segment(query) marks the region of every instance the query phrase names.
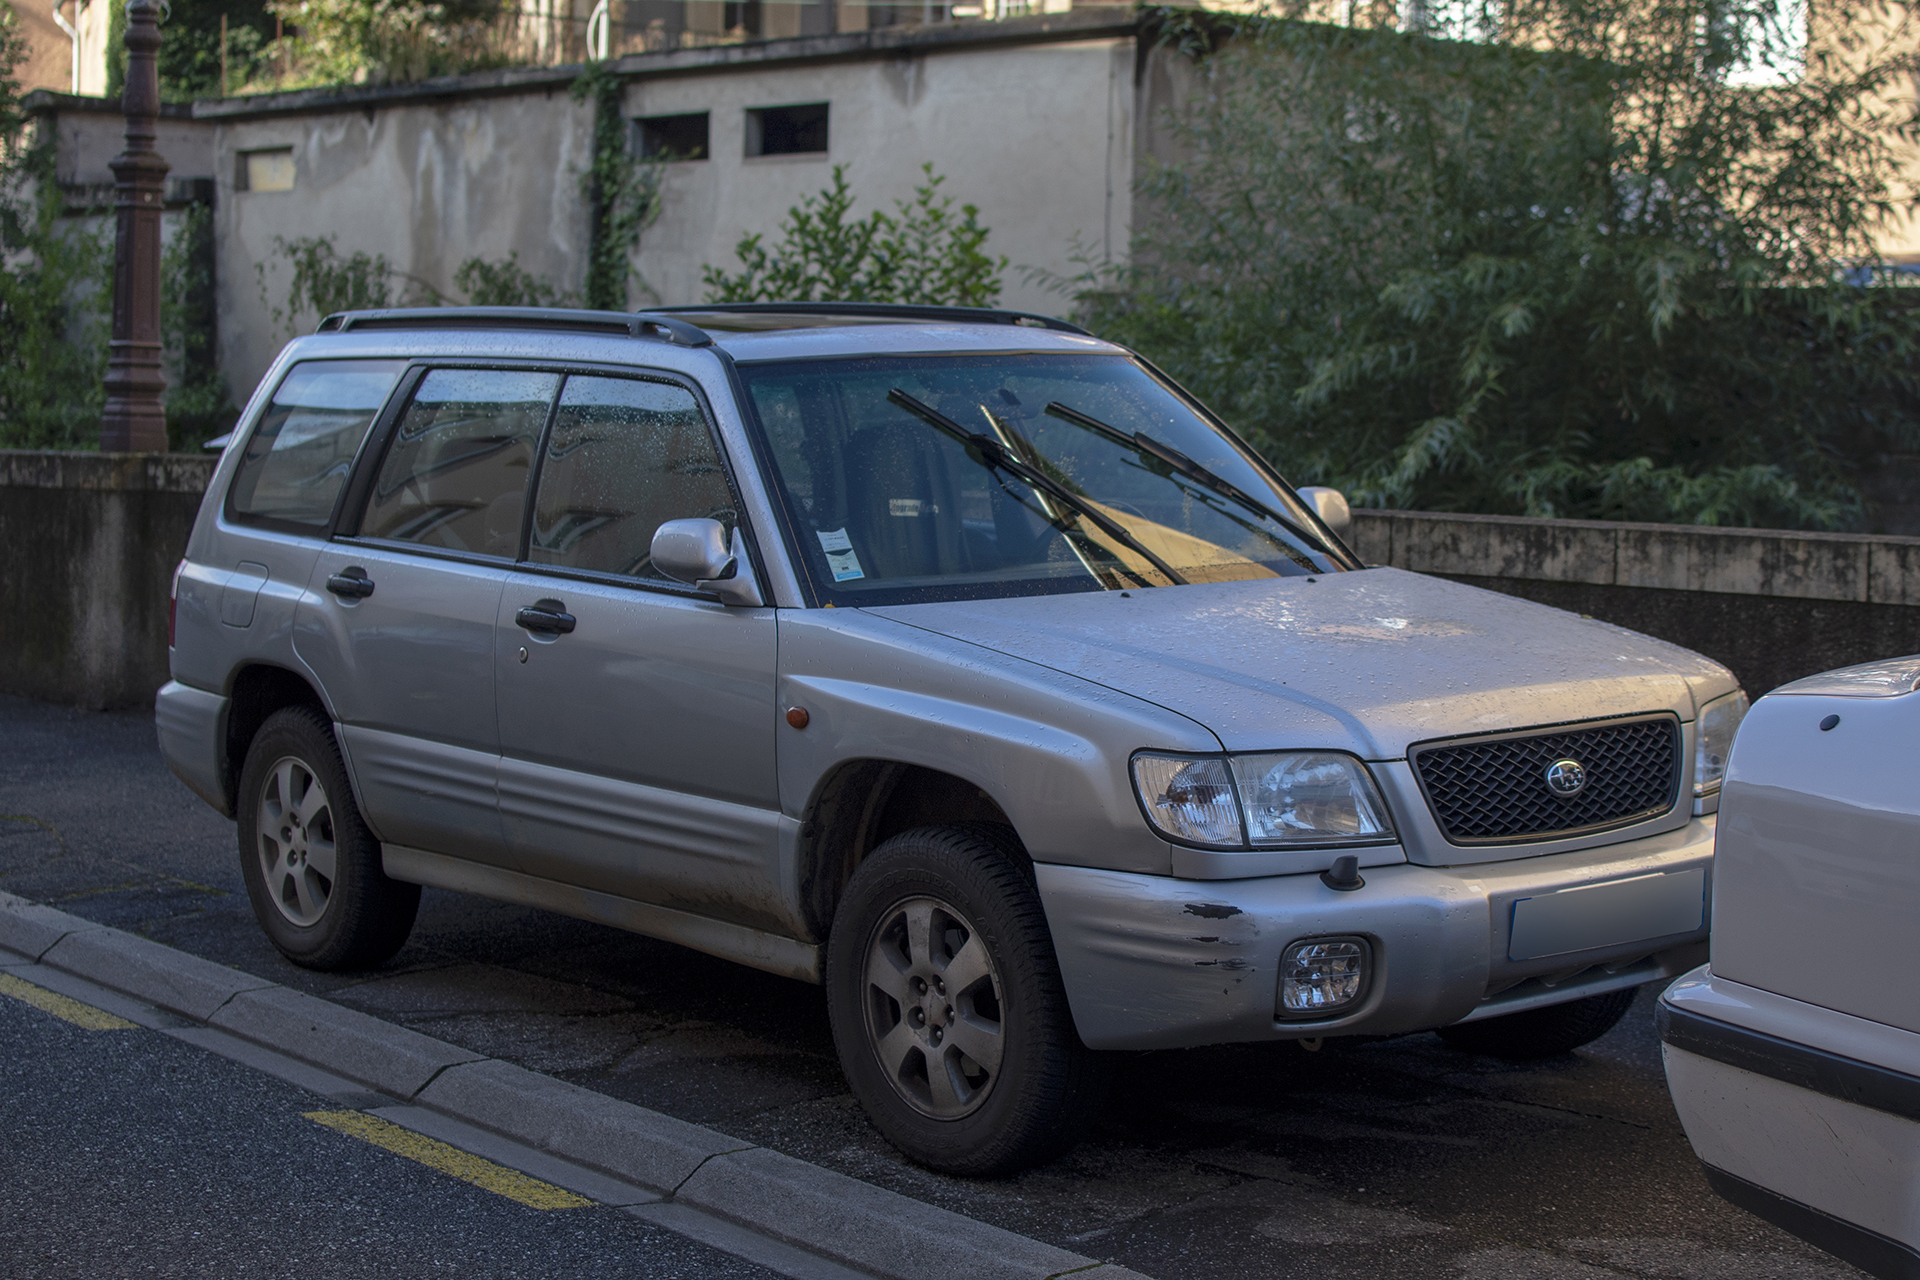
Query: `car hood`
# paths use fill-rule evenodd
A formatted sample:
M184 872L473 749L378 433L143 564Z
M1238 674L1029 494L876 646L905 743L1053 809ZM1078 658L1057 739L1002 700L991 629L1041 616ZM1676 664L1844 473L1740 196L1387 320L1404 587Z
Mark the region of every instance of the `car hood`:
M1696 706L1736 686L1728 670L1696 653L1625 629L1510 596L1387 567L1361 571L1232 583L872 608L871 613L1073 675L1173 710L1208 727L1228 750L1315 748L1350 751L1372 761L1400 758L1410 743L1441 737L1661 710L1692 720Z

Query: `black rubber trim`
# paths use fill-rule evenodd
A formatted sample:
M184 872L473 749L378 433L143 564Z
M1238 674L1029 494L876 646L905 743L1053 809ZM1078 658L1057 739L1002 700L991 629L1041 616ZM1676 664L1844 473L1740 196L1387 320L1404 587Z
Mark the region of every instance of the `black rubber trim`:
M1656 1026L1662 1042L1675 1048L1843 1101L1920 1122L1920 1077L1853 1059L1674 1007L1663 999L1656 1006Z
M1702 1167L1711 1188L1725 1200L1777 1226L1881 1280L1920 1280L1920 1252L1901 1242L1774 1192L1702 1161Z

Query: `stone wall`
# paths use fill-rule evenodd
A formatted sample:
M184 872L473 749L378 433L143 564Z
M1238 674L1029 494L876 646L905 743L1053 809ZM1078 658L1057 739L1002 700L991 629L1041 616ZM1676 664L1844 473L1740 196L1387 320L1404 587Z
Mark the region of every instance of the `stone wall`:
M148 705L168 674L167 632L171 576L185 546L216 457L198 456L0 451L0 546L5 548L0 584L0 691L98 710Z
M1732 668L1752 696L1807 674L1920 649L1920 538L1364 510L1355 512L1351 543L1364 560L1447 577L1595 617L1701 651Z

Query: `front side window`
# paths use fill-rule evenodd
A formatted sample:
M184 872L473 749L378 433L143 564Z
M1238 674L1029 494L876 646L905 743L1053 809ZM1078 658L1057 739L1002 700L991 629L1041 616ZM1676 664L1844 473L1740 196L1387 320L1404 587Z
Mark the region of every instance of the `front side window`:
M406 366L404 361L306 361L294 365L281 382L246 445L229 494L230 515L309 529L323 529L330 523L336 501L363 440Z
M718 519L730 529L737 518L723 467L696 399L684 386L644 380L576 375L567 378L542 462L527 560L533 564L668 581L650 565L653 532L666 520L701 517Z
M1139 364L1122 355L970 353L744 365L740 369L800 545L796 552L821 600L841 604L882 604L1230 581L1329 572L1352 566L1344 553L1323 543L1299 499Z
M510 560L517 557L534 452L562 378L559 374L500 370L435 369L422 379L399 423L368 500L361 535Z

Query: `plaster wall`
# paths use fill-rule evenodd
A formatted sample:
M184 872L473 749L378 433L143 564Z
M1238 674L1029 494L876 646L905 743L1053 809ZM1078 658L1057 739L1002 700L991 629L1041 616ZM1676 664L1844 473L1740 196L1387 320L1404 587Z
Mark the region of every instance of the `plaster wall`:
M14 8L19 31L27 43L27 58L15 71L22 93L41 88L63 93L77 91L71 71L77 55L80 72L77 93L95 95L105 93L107 47L112 0L61 0L60 13L79 33L78 47L54 19L52 0L0 0Z
M735 245L756 232L770 248L788 209L831 184L831 167L844 164L859 215L911 198L927 161L946 178L940 192L979 207L988 252L1009 258L1000 305L1045 312L1067 310L1069 300L1032 278L1034 271L1072 274L1076 249L1119 258L1126 253L1133 177L1134 40L1109 38L938 53L907 49L874 59L758 68L753 72L638 78L626 90L626 113L631 118L707 111L712 158L671 164L664 179L662 217L643 234L636 258L635 306L703 302L702 265L736 269ZM743 154L749 108L828 101L830 149L824 154L748 157Z
M451 99L217 122L215 130L217 277L221 362L236 402L243 402L280 347L295 333L310 332L319 315L289 311L293 266L276 242L330 236L339 255L378 254L417 283L403 284L394 302L428 301L425 285L457 302L466 300L453 286L454 272L468 258L502 259L516 251L522 268L564 287L578 288L584 276L588 226L578 175L590 163L592 104L573 102L563 83L512 95ZM245 151L292 148L294 187L284 191L237 190L236 174Z

